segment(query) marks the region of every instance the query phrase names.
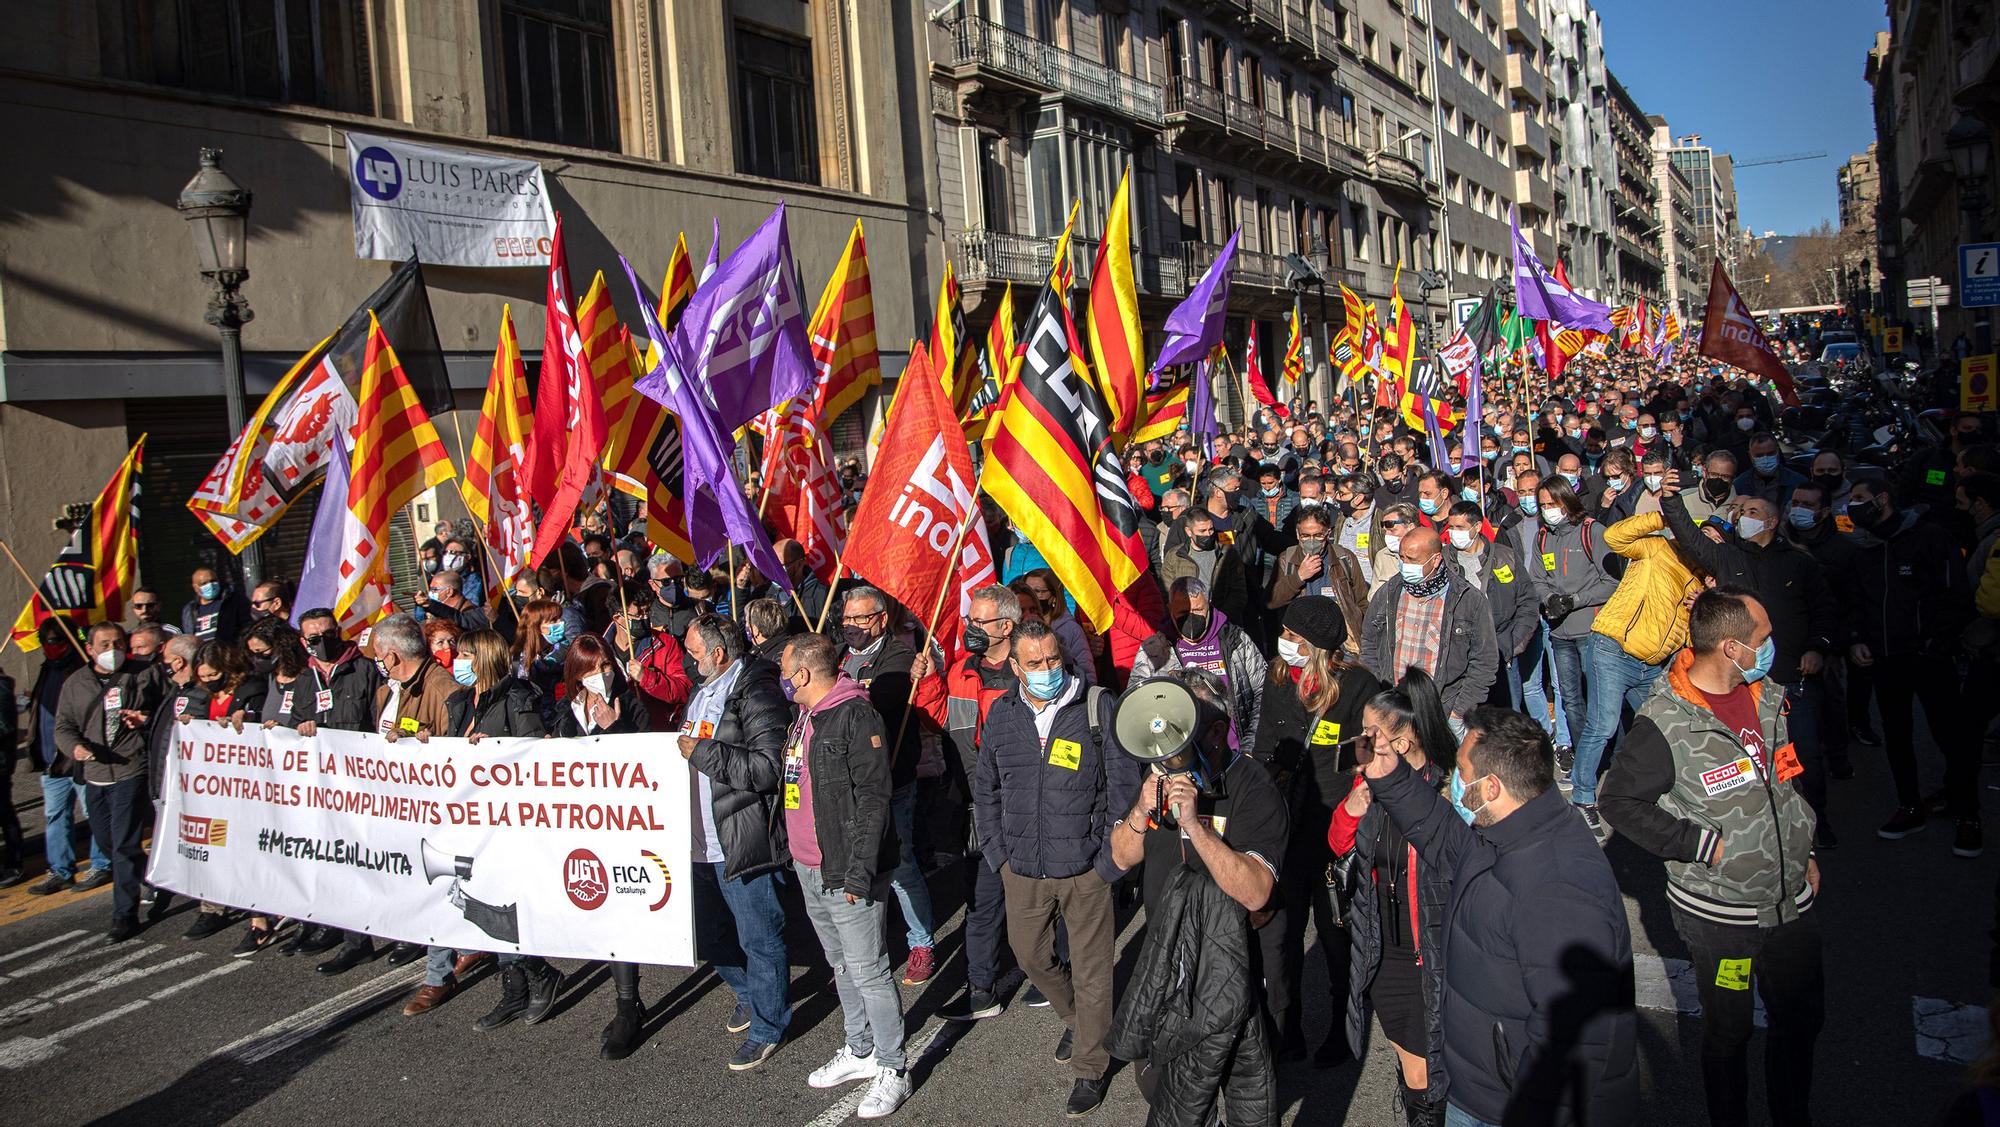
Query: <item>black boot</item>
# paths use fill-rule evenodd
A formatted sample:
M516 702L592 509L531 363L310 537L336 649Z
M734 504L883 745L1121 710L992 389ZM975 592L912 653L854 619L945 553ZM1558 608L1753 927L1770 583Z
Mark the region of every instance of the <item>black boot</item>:
M475 1028L480 1031L490 1031L504 1026L523 1014L528 1006L527 976L517 963L502 968L500 972L501 986L501 997L493 1008L475 1023Z
M1432 1094L1429 1089L1411 1089L1399 1081L1400 1098L1404 1109L1407 1127L1444 1127L1447 1106L1443 1100L1431 1101Z
M563 977L560 971L544 962L536 960L539 965L531 970L524 970L528 999L523 1017L524 1023L532 1025L544 1020L553 1008Z
M614 1018L604 1031L601 1055L606 1060L620 1060L626 1058L636 1049L640 1039L643 1012L640 1002L635 998L618 998L616 1004L616 1012Z

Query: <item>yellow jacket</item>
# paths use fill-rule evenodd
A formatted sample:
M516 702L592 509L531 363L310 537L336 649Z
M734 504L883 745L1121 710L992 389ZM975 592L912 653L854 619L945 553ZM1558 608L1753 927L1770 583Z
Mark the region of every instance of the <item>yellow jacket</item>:
M1657 511L1634 515L1605 529L1606 545L1630 562L1615 592L1598 612L1592 631L1617 641L1633 658L1656 666L1664 663L1686 645L1688 636L1687 600L1705 587L1703 582L1684 562L1669 539L1654 534L1664 528L1663 516Z

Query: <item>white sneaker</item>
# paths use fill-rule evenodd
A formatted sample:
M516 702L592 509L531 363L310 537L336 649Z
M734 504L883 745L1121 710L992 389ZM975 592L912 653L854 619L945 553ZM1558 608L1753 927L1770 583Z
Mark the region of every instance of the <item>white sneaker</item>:
M912 1091L912 1086L907 1076L892 1069L882 1068L877 1070L875 1078L857 1111L858 1119L875 1119L887 1117L896 1111L908 1098Z
M854 1081L873 1077L878 1071L873 1053L866 1057L856 1057L848 1046L843 1045L835 1057L809 1075L808 1082L811 1087L817 1089L829 1089Z

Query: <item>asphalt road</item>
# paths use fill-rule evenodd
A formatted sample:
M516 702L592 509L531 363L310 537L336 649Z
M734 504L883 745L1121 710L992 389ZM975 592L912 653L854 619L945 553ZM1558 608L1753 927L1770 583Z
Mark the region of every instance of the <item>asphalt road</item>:
M199 943L182 940L190 909L182 907L127 945L103 946L110 905L104 892L30 897L20 887L0 894L0 1100L9 1127L99 1123L583 1124L653 1123L823 1127L847 1120L861 1090L813 1091L804 1078L838 1048L841 1025L826 971L803 963L812 941L795 942L793 1039L759 1071L738 1075L723 1068L737 1041L721 1030L732 1001L713 975L659 967L642 975L650 1037L623 1063L598 1059L599 1032L611 1016L612 986L599 965L571 966L556 1013L544 1024L481 1034L471 1026L497 996L498 983L483 973L457 998L421 1018L398 1013L421 968L370 964L336 980L313 974L311 960L266 953L232 960L235 929ZM1977 1052L1984 1012L1955 1006L1984 1004L1997 859L1954 860L1946 825L1896 844L1877 840L1870 831L1890 807L1886 768L1863 748L1856 780L1831 784L1844 843L1822 859L1826 882L1816 910L1827 936L1828 1026L1819 1048L1814 1102L1819 1124L1926 1123L1952 1091L1963 1068L1934 1054ZM957 869L933 877L941 911L953 913L941 932L942 973L927 988L903 988L919 1087L895 1123L981 1126L1061 1122L1070 1075L1050 1056L1062 1026L1050 1010L1019 1007L969 1028L942 1024L934 1015L960 982ZM1645 1123L1700 1124L1699 1029L1690 988L1670 979L1683 950L1667 917L1660 866L1616 838L1607 848L1621 879L1636 944ZM1288 1064L1280 1077L1288 1124L1398 1124L1393 1056L1377 1035L1363 1063L1329 1071ZM1140 1124L1146 1109L1127 1070L1089 1123ZM38 859L41 814L36 780L23 773L12 785ZM1315 1044L1324 1031L1326 985L1308 954L1307 1029ZM1919 1037L1918 1020L1928 1028L1966 1022L1976 1034L1955 1043ZM1120 937L1123 950L1140 930L1128 919Z

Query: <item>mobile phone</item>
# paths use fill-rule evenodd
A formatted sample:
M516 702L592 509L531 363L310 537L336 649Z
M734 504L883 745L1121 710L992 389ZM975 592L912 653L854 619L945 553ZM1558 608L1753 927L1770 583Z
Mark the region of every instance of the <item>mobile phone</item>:
M1346 771L1355 769L1371 760L1374 752L1374 739L1372 734L1365 731L1339 743L1336 747L1337 758L1336 762L1337 770Z

